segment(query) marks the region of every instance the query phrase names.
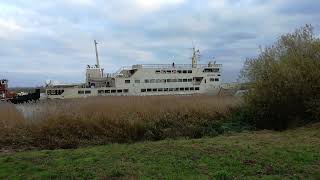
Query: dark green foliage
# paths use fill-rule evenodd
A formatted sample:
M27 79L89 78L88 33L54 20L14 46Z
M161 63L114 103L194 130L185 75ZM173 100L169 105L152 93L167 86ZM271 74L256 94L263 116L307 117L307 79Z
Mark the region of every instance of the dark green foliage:
M242 71L242 77L252 83L248 94L245 99L247 104L248 111L251 116L250 121L259 128L263 128L281 130L291 127L302 125L314 120L319 120L320 80L320 39L314 36L312 25L307 25L293 33L284 35L274 45L263 50L258 57L247 60Z

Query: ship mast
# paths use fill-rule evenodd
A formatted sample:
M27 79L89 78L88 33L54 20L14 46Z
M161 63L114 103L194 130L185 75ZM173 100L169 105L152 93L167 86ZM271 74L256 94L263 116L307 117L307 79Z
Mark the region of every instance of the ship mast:
M191 48L193 49L192 62L192 67L195 68L196 68L198 60L198 56L200 55L200 50L199 49L197 50L196 51L195 47Z
M96 40L94 40L95 47L96 59L96 67L99 68L100 68L99 60L98 53L97 44L98 44Z

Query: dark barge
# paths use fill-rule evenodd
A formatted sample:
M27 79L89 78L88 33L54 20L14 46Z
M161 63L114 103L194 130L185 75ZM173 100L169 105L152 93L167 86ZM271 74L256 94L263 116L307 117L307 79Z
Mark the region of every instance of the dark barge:
M40 89L34 89L36 90L32 93L19 94L14 92L11 92L8 87L8 80L4 79L0 80L0 100L3 101L11 102L12 103L17 104L29 102L36 101L40 99Z

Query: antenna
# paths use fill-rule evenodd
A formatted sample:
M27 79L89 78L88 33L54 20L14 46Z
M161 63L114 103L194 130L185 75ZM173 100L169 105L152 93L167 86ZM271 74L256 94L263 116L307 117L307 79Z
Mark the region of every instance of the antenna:
M96 40L94 40L95 47L96 57L96 64L97 68L100 68L99 60L98 53L97 44L98 44Z
M192 62L192 66L194 69L197 65L198 59L200 56L200 51L198 48L196 51L195 46L193 46L192 51L193 49Z

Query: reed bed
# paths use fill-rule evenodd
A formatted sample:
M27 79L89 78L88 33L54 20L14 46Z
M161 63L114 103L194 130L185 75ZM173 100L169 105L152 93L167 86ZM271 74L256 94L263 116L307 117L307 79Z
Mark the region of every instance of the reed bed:
M10 104L2 104L0 110L0 145L5 149L28 149L32 148L43 149L68 148L75 148L81 146L114 143L128 143L146 140L159 140L167 138L176 138L180 137L189 138L198 138L217 134L219 130L217 124L228 115L230 108L239 106L241 102L238 98L230 97L194 96L187 97L185 96L153 96L151 97L97 97L82 99L44 101L34 104L27 104L15 106Z

